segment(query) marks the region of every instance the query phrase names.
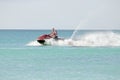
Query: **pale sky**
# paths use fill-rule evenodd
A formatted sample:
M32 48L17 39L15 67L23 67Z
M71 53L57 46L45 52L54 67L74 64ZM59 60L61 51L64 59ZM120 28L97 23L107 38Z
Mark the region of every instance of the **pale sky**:
M79 29L120 29L120 0L0 0L0 29L50 29L53 27L57 28L58 29L75 29L78 25L79 27Z

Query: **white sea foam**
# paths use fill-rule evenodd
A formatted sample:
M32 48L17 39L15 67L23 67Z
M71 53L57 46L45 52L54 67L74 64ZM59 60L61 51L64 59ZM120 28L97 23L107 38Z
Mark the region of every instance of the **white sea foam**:
M60 40L57 41L53 39L46 40L46 44L52 45L55 46L120 46L120 34L112 32L93 32L91 33L87 33L83 35L78 35L77 38ZM40 44L35 40L36 41L32 41L27 44L27 46L41 46L41 44Z
M37 40L33 40L35 41L32 41L26 44L26 46L40 46L42 45L38 43Z
M96 32L92 33L89 33L79 36L78 35L76 41L73 42L73 45L76 46L120 46L120 34L115 33L111 32Z

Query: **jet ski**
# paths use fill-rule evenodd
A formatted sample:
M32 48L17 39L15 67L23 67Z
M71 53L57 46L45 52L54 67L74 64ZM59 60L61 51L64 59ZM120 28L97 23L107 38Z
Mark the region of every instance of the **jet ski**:
M45 34L43 35L42 35L37 38L37 42L43 45L49 45L47 42L48 40L53 39L56 41L61 40L65 40L62 38L58 38L60 37L56 36L53 38L49 35Z
M51 39L51 36L50 36L46 34L39 36L37 40L37 42L43 45L45 45L45 40L47 39Z

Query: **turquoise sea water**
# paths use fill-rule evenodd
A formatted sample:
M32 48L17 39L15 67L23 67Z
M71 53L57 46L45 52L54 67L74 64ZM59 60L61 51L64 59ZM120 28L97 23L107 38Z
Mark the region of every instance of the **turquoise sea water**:
M115 47L115 46L89 47L85 47L79 46L80 47L70 46L26 46L27 43L36 39L39 35L50 32L50 30L0 30L0 80L120 80L120 48L119 46ZM72 34L73 30L59 30L58 32L60 37L69 38ZM81 34L88 32L89 31L81 31ZM119 33L120 31L112 31Z

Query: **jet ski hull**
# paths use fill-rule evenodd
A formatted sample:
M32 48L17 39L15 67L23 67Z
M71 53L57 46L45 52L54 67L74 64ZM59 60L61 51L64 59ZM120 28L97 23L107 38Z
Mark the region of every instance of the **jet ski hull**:
M43 45L45 44L45 40L37 40L37 42Z

